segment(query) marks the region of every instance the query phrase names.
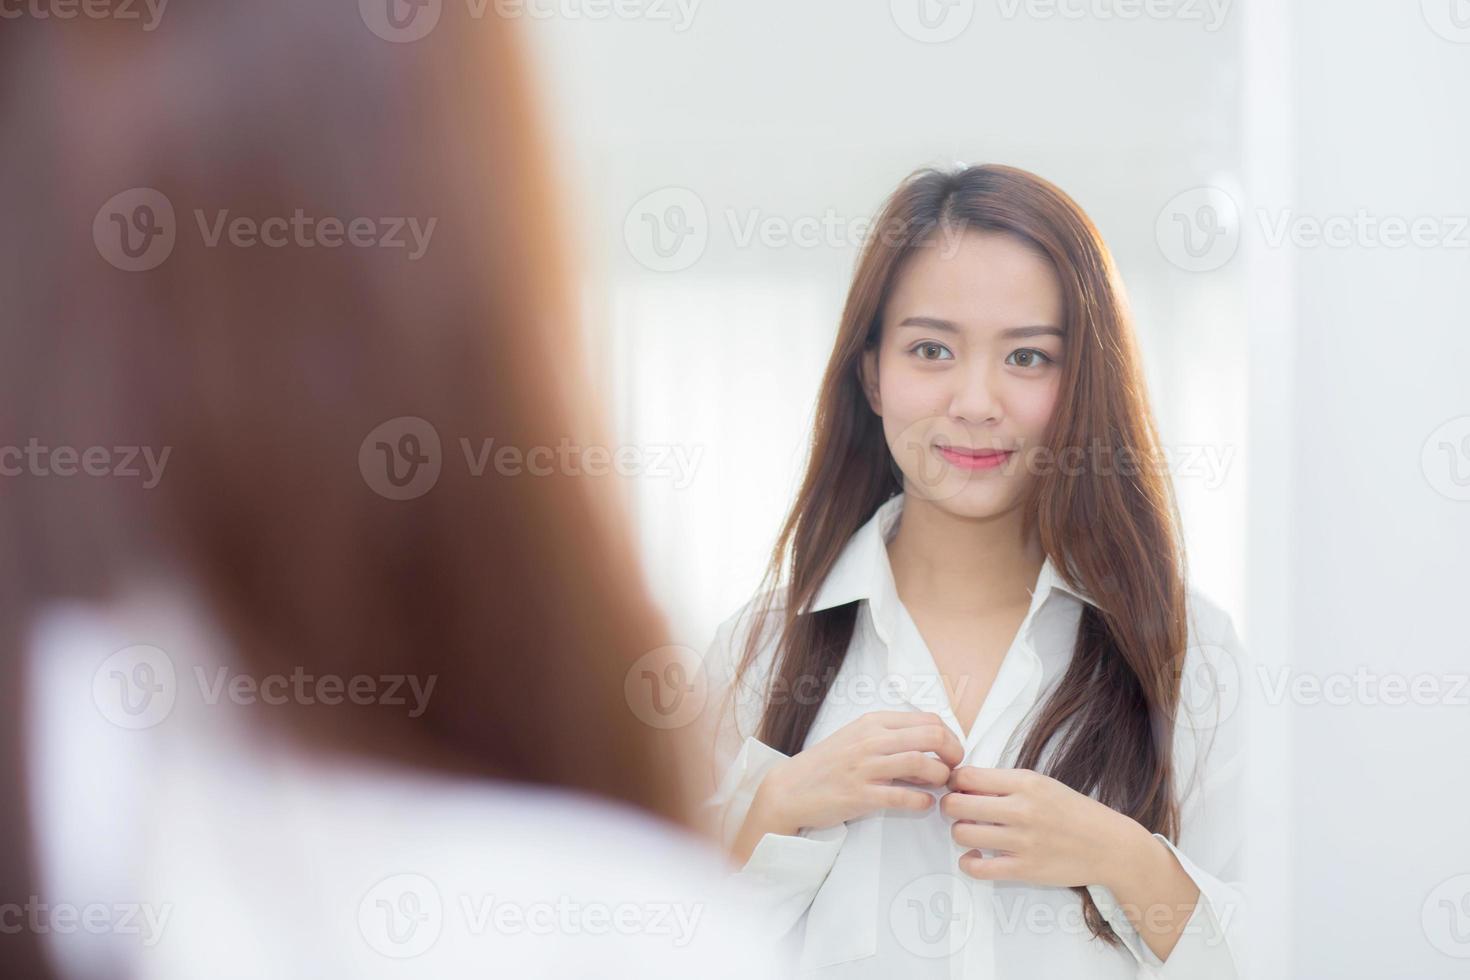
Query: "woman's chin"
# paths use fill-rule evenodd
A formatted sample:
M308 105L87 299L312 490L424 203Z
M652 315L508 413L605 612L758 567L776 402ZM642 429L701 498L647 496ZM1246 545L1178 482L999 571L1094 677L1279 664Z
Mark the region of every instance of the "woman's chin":
M1000 516L1016 506L1019 496L1008 481L956 474L942 481L932 482L927 486L909 481L906 486L907 492L928 502L952 515L969 519L982 519Z

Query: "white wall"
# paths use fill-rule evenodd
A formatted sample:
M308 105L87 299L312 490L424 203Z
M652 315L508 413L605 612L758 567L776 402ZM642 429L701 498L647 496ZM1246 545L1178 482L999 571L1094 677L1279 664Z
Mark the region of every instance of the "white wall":
M1381 4L1294 0L1294 209L1306 220L1366 213L1378 219L1429 219L1435 245L1386 248L1373 233L1352 234L1350 246L1294 249L1294 336L1289 423L1295 434L1289 465L1289 637L1296 671L1312 679L1363 669L1374 677L1424 678L1439 691L1430 704L1388 704L1381 693L1355 694L1341 705L1299 702L1292 711L1295 783L1290 861L1296 883L1294 976L1451 978L1470 974L1470 687L1454 692L1470 668L1470 402L1470 251L1470 134L1464 97L1470 92L1470 6L1457 4L1463 29L1451 30L1452 0Z

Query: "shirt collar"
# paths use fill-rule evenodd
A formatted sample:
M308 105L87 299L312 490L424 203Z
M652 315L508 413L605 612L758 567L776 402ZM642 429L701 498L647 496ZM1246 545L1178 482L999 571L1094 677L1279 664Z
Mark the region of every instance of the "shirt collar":
M904 494L900 493L888 498L849 540L813 600L802 611L813 612L864 599L868 600L876 630L883 641L891 646L897 623L898 599L886 547L896 531L904 502ZM1035 625L1036 614L1055 590L1083 603L1093 604L1087 594L1064 581L1048 554L1033 589L1023 631L1028 640Z

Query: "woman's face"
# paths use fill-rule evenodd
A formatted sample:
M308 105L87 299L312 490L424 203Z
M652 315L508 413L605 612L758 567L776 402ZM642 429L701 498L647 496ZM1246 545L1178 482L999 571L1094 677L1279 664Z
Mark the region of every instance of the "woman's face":
M1016 238L1003 232L941 232L909 255L884 311L878 345L863 356L863 382L871 407L882 418L886 441L903 474L906 492L931 500L960 517L991 517L1017 507L1036 471L1035 460L1058 396L1065 352L1061 290L1051 263Z

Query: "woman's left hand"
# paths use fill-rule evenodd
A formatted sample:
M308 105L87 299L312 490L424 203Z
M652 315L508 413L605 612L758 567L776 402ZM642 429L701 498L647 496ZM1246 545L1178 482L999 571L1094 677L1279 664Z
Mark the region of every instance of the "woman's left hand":
M959 868L976 879L1025 881L1033 884L1070 887L1092 884L1110 885L1117 870L1128 867L1128 856L1141 836L1151 837L1138 822L1044 774L1026 769L999 769L962 766L952 771L948 786L951 791L941 798L940 811L955 820L950 831L955 842L973 849L960 857ZM995 856L981 856L979 849L995 852Z

